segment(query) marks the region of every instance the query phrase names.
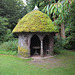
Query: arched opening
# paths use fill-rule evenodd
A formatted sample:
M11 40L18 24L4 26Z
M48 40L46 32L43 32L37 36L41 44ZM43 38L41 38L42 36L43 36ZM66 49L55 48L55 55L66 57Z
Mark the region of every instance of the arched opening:
M45 55L49 55L49 37L50 36L46 35L43 40L43 54Z
M36 55L40 55L40 45L41 43L39 37L37 35L33 35L30 42L31 42L30 45L30 55L32 56Z

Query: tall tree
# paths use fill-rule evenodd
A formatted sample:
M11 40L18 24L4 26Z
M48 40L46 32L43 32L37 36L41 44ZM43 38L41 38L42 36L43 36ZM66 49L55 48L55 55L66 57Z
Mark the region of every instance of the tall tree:
M4 42L4 37L6 33L8 23L8 19L6 18L0 17L0 44L3 40Z
M5 17L9 19L9 23L8 28L13 29L16 24L18 20L19 19L26 14L26 6L25 8L24 4L22 0L1 0L0 3L0 9L1 11L0 16Z
M27 6L28 12L32 11L34 9L35 5L37 5L39 9L39 10L43 11L41 10L47 5L51 3L55 2L55 0L26 0L27 4Z
M14 27L17 23L20 18L24 16L27 12L26 10L26 6L24 4L22 0L0 0L0 42L6 41L11 38L12 34L11 32Z
M74 1L71 5L71 7L68 14L65 18L65 20L66 30L65 30L67 38L66 39L64 47L68 49L75 49L75 3Z
M65 29L64 20L65 22L64 18L67 14L70 8L70 3L74 2L72 1L74 0L60 0L56 1L56 3L52 3L50 6L48 3L48 5L44 7L43 11L46 13L48 14L46 15L53 16L53 18L55 21L54 20L55 24L59 24L61 27L60 26L61 30L61 36L64 40L65 36ZM70 1L70 2L69 3L69 1Z

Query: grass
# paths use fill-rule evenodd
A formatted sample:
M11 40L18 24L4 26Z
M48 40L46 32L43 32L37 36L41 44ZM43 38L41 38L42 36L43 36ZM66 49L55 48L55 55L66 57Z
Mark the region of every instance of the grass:
M0 50L0 54L9 55L17 55L17 51L13 51L9 50L8 51L4 50Z
M61 64L65 65L64 66L60 66L56 67L55 65L52 69L51 67L47 69L47 68L44 67L49 67L49 65L45 64L41 66L36 66L36 64L30 64L30 63L32 59L23 59L16 56L6 55L2 55L1 52L0 53L1 54L0 57L0 75L75 75L75 52L62 50L60 52L60 54L59 54L54 57L50 58L51 59L55 59L57 60L55 61L60 60ZM56 64L57 66L57 61ZM52 64L51 62L50 64Z

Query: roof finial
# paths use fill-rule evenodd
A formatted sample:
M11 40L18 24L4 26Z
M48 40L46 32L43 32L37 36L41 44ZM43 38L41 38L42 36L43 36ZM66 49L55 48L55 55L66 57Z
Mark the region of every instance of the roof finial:
M32 10L39 10L39 9L35 4L35 8Z

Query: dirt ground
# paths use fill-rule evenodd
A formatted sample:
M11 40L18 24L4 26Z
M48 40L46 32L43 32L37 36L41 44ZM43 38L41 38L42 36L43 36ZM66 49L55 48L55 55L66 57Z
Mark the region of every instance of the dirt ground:
M35 56L30 58L32 58L32 59L29 63L43 68L50 69L48 68L53 68L62 66L66 66L67 65L63 65L60 59L54 58L56 56L49 56L45 57Z

